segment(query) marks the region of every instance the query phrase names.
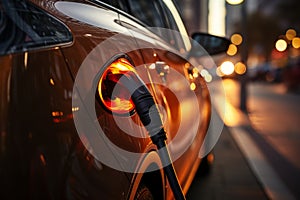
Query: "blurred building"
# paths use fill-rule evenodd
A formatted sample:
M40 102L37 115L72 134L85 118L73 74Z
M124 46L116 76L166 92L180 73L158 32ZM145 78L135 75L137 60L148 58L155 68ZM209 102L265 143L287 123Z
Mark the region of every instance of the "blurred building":
M190 34L194 32L208 32L208 4L209 0L184 0L182 1L178 1L180 7L182 12L182 16L188 30Z
M209 14L213 14L211 13L218 8L209 8L209 4L213 2L221 3L225 6L226 12L225 10L226 16L223 17L225 21L226 27L226 36L230 36L237 28L238 23L241 21L241 5L231 5L225 2L227 0L177 0L177 1L182 12L182 16L184 20L188 30L191 33L198 31L203 32L209 32ZM259 11L264 13L267 15L272 15L277 5L283 0L247 0L247 14L250 15L256 11L260 10Z
M190 33L198 31L199 32L207 32L215 35L226 36L226 23L225 19L226 13L225 0L184 0L179 3L182 10L183 17L188 30Z

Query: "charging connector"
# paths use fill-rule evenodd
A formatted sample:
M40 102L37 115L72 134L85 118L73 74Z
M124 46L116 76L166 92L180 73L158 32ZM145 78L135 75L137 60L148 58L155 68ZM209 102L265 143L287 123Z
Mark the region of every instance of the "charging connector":
M167 135L162 122L157 105L156 105L153 97L143 81L139 77L135 72L128 72L120 78L120 82L128 89L131 95L131 98L135 106L136 111L140 119L148 132L150 137L152 141L157 147L160 158L164 167L164 171L167 177L167 178L176 200L185 200L185 198L178 180L166 143Z

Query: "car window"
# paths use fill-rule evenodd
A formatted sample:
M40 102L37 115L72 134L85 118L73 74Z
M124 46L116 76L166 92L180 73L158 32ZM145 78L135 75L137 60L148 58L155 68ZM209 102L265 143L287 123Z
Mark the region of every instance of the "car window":
M176 32L180 32L178 28L177 24L169 8L167 7L165 3L162 3L162 8L163 6L164 13L166 17L165 17L167 21L167 27L165 28L176 31ZM169 32L168 37L168 43L174 46L179 50L183 48L181 47L184 47L184 43L183 42L182 37L177 37L180 35L175 35L171 33L173 32Z
M153 1L145 0L127 0L129 8L130 14L132 15L150 27L155 27L164 28L169 30L173 30L177 31L186 36L187 34L179 14L176 9L175 5L169 0L151 0ZM190 49L189 41L187 42L179 35L174 34L170 31L157 30L156 33L157 34L168 43L177 49L181 51L186 51Z
M166 17L167 20L168 18L168 28L172 30L178 31L181 34L174 37L174 42L179 50L185 52L190 50L191 48L190 39L189 41L188 34L185 27L180 15L176 7L172 1L170 0L162 0L162 3Z
M177 9L172 0L117 0L100 0L103 2L119 9L128 13L149 27L164 28L162 29L150 29L158 35L169 44L181 52L186 52L191 49L191 45L188 39L188 35L185 28ZM176 34L173 32L167 30L173 30L181 34Z
M126 3L126 0L91 0L92 2L99 3L99 1L103 2L104 3L119 9L124 11L127 12L128 12L128 7Z
M140 20L147 25L151 27L160 27L164 28L167 26L166 25L163 19L164 19L164 16L162 14L162 9L158 2L155 0L151 1L147 0L148 1L142 0L128 0L128 2L130 9L131 14Z

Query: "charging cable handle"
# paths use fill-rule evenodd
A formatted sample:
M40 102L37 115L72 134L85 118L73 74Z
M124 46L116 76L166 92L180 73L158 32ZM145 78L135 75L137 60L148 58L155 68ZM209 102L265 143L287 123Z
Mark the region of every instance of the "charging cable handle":
M160 158L164 167L164 171L167 177L167 178L176 200L185 200L185 198L180 185L172 162L170 156L166 143L167 136L163 126L162 120L159 114L159 111L153 97L146 86L144 82L135 73L131 73L123 76L120 80L123 85L128 89L131 94L131 98L135 106L136 111L140 119L148 132L150 137L152 141L157 147Z

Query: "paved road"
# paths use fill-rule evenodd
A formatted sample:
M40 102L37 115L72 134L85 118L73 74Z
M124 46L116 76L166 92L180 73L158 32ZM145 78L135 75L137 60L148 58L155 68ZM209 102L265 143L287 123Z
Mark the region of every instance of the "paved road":
M210 175L195 180L188 194L188 199L262 199L266 198L265 193L272 199L300 199L300 161L299 157L300 149L300 92L296 93L287 92L283 84L252 83L248 83L248 116L237 109L239 105L239 86L238 82L226 78L223 82L223 84L226 95L225 112L224 120L229 129L225 128L215 148L216 160ZM217 107L222 109L223 103L217 100ZM220 87L217 88L216 94L220 93ZM263 193L262 186L265 190Z
M282 181L297 199L300 199L300 182L300 161L299 157L300 149L300 108L299 104L300 100L300 94L287 92L286 88L281 84L272 84L257 82L248 84L248 114L251 126L248 126L245 130L258 146L260 150L271 166L275 171ZM224 86L227 96L227 100L237 108L239 104L239 86L238 82L231 80L224 80Z
M279 84L275 85L254 83L249 85L249 116L254 129L261 134L264 139L277 151L282 155L292 164L300 170L300 161L299 157L300 149L300 94L291 93L287 93L283 85Z
M224 108L226 111L224 121L229 127L225 126L223 129L219 139L213 151L215 158L209 174L196 176L187 195L187 199L199 199L206 200L216 199L214 200L223 199L240 199L244 200L251 199L261 200L268 199L264 190L263 187L250 167L249 163L234 139L231 130L236 126L248 126L250 121L246 119L245 115L233 107L229 101L238 100L234 97L238 94L237 86L233 81L226 84L225 90L230 90L232 99L224 98L224 92L223 87L220 87L220 81L211 85L210 89L213 101L215 100L214 105L219 115L220 116L224 117ZM233 90L229 88L233 86ZM216 123L213 120L212 123Z
M268 199L260 184L253 173L240 150L231 135L227 127L224 127L220 138L214 149L213 153L215 157L214 162L208 174L197 174L186 196L187 200L252 200L264 200Z
M297 199L300 199L300 161L299 157L300 149L300 94L287 92L285 88L282 84L274 84L252 83L248 86L249 97L248 100L249 115L254 131L252 129L252 135L255 139L273 167L280 177Z

